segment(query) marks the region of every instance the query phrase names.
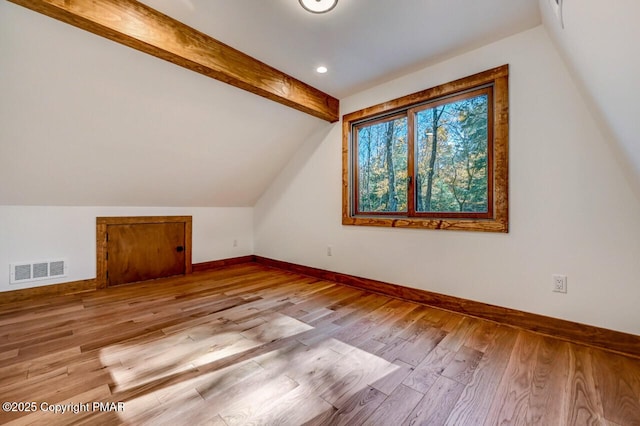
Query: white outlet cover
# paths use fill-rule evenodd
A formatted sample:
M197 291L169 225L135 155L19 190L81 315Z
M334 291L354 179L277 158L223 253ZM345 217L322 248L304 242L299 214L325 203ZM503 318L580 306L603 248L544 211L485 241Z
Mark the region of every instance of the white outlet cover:
M553 275L552 276L552 291L555 292L563 293L567 293L567 275L555 274Z

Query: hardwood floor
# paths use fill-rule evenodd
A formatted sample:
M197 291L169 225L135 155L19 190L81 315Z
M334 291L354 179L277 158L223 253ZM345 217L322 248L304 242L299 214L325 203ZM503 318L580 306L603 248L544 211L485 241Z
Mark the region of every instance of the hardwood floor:
M298 425L359 424L374 425L484 425L507 424L550 425L640 425L640 360L569 343L521 330L251 263L186 276L124 286L94 292L0 305L0 402L35 402L35 412L0 411L0 424L45 424ZM66 413L44 412L45 403Z

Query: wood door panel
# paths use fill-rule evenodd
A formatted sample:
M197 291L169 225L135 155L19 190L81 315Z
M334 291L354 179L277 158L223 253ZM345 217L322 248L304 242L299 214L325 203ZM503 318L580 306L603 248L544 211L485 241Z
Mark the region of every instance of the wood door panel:
M107 246L108 280L109 285L115 285L183 274L185 273L185 223L144 223L140 224L121 224L107 225ZM183 247L180 251L177 247Z

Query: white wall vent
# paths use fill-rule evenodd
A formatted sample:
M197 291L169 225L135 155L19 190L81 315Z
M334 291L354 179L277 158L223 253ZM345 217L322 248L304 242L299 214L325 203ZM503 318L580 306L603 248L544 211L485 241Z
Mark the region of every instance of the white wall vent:
M63 259L56 259L56 260L29 262L21 262L9 264L11 272L10 277L10 284L16 284L26 282L64 277L67 275L67 262Z

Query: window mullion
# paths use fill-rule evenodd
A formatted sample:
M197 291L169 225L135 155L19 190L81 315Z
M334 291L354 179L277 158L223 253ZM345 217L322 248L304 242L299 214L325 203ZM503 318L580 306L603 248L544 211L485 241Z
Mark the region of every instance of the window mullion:
M415 145L414 141L415 127L415 113L410 109L407 113L407 173L408 177L407 190L407 215L410 217L415 215L415 203L416 199L415 192L416 183L415 174Z
M499 232L508 232L508 64L496 68L348 114L343 117L343 152L342 221L343 225L378 226Z

